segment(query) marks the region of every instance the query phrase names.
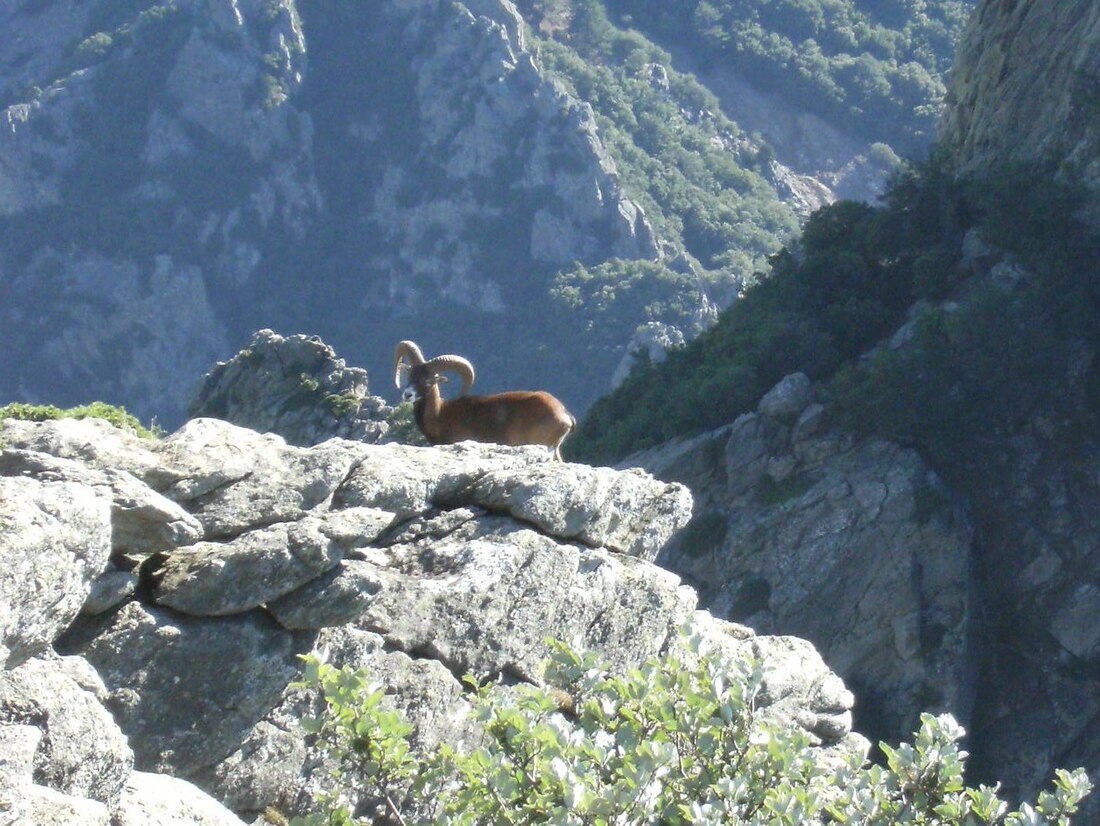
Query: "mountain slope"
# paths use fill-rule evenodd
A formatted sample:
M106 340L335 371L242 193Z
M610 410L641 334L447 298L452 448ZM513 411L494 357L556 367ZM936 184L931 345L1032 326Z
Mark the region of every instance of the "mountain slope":
M0 66L4 129L0 131L0 324L9 359L0 373L0 396L65 403L103 396L173 424L203 369L262 326L318 331L381 377L397 340L413 337L428 351L461 351L477 363L484 388L548 385L580 411L605 388L638 324L658 320L695 333L796 226L796 218L758 164L750 141L719 116L693 124L685 100L706 96L700 86L660 64L672 85L660 90L636 73L635 59L669 61L642 38L632 40L631 59L591 68L565 47L537 62L520 15L509 2L349 5L320 0L270 2L221 0L77 4L23 1L0 10L6 59ZM649 127L629 136L615 131L642 109L650 111ZM590 297L583 286L591 276L615 289ZM666 178L661 199L647 189L650 177ZM578 298L601 322L573 314Z
M0 397L65 404L103 397L175 425L202 371L266 327L318 333L384 383L395 342L412 337L428 352L461 351L479 367L479 390L547 386L580 413L630 364L630 349L690 338L710 324L815 207L833 198L830 186L871 193L893 153L864 151L833 133L817 154L844 156L837 164L797 163L809 135L830 130L817 115L759 105L767 96L753 90L753 134L723 114L723 104L749 99L747 80L724 73L718 98L691 76L693 39L671 37L637 13L638 30L598 2L479 0L350 4L321 0L18 0L0 7L0 333L8 358L0 368ZM784 167L762 135L772 117L801 133ZM827 184L802 173L827 171ZM643 31L668 43L661 49Z

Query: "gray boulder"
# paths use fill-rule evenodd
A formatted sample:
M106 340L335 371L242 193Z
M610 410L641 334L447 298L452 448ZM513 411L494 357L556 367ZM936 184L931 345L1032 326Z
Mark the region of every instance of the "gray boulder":
M136 771L131 773L124 788L120 805L111 826L243 826L243 822L228 809L212 797L189 783L167 775Z
M630 557L568 543L499 517L486 516L467 522L446 537L400 541L386 549L384 566L378 564L375 573L382 584L355 625L382 633L390 644L407 652L426 652L458 673L510 674L535 683L539 678L539 667L549 654L546 636L578 641L581 646L598 651L618 666L636 663L660 652L694 611L694 595L674 576ZM325 606L326 592L318 593L319 605ZM342 587L338 577L330 587Z
M93 582L90 592L81 609L81 614L91 616L105 613L123 602L136 592L139 580L137 573L133 571L123 570L111 566Z
M63 662L55 658L37 658L24 663L16 669L0 672L0 720L4 725L29 726L36 728L41 734L33 755L34 778L36 783L71 797L97 801L113 811L118 805L124 784L133 766L133 754L124 735L95 695L106 691L86 663ZM71 673L75 670L80 681L93 683L92 690L80 685Z
M80 650L102 677L110 693L107 704L133 746L137 766L144 771L154 770L188 778L201 768L222 759L239 744L244 733L275 705L287 684L297 673L295 654L309 650L309 639L282 630L258 612L243 615L230 624L167 612L132 601L110 616L84 621L64 642L66 647Z
M617 472L610 469L554 463L532 468L491 472L477 481L470 490L472 502L493 511L503 511L520 521L532 523L544 532L565 539L575 539L593 547L604 547L651 561L673 533L683 525L692 512L691 494L682 486L659 483L642 471Z
M367 447L362 454L370 460L359 462L333 497L333 506L339 508L362 506L378 508L393 512L403 519L415 518L435 506L455 507L470 497L470 492L480 477L493 471L532 466L550 458L545 448L532 446L517 448L467 442L454 445L431 448L394 444Z
M30 450L11 449L0 452L0 476L27 476L43 481L61 481L76 482L101 491L111 501L111 544L114 557L140 557L193 542L202 537L202 527L196 519L175 503L154 491L128 472L108 467L101 470L89 468L77 461Z
M0 665L11 668L45 649L76 617L96 578L106 568L111 550L110 502L96 489L68 482L41 482L25 477L0 477L0 652Z
M26 798L16 807L23 812L11 823L19 825L30 824L37 826L113 826L109 809L103 804L97 801L65 795L51 788L32 784L25 791Z
M393 514L375 509L353 508L326 514L322 517L307 516L296 522L278 524L246 533L227 543L204 542L178 550L165 558L163 564L148 569L154 582L153 597L157 603L194 615L208 616L238 613L263 605L294 590L336 566L347 552L355 547L369 544L393 521Z
M365 454L368 446L340 440L332 440L311 449L288 446L279 436L258 433L213 419L194 419L158 445L158 451L176 463L180 476L165 490L165 495L190 510L202 525L206 539L222 539L238 535L246 530L300 518L308 511L328 499Z
M183 471L172 467L158 449L159 443L153 440L140 438L101 419L95 418L77 419L64 418L42 422L8 419L3 421L3 444L6 450L22 450L72 460L88 468L104 471L113 469L124 471L139 479L155 491L160 492L178 478Z

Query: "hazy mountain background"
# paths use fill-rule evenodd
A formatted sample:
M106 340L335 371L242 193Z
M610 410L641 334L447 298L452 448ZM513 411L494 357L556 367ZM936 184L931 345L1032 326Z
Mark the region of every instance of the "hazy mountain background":
M375 392L385 391L395 341L412 337L429 353L458 351L476 362L481 390L548 386L579 414L624 375L635 347L654 354L707 328L816 207L838 196L873 198L899 155L919 154L928 145L942 96L943 79L969 7L965 2L654 3L587 0L338 3L331 0L18 1L0 8L0 108L0 398L68 404L101 397L173 426L202 374L264 327L320 334L351 362L368 367Z

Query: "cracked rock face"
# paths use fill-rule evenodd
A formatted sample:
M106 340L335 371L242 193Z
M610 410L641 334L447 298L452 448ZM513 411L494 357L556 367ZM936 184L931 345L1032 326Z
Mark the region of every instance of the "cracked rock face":
M163 441L141 441L90 421L8 422L0 463L1 483L66 485L95 494L104 520L104 588L55 644L95 676L95 693L128 738L136 771L116 771L103 812L144 816L135 798L176 782L150 771L192 782L249 819L271 806L288 814L306 812L324 766L298 725L302 715L316 713L318 698L292 685L301 670L297 656L317 649L335 664L367 667L413 724L415 747L474 742L478 735L460 680L465 673L538 683L548 635L569 640L624 668L679 647L687 623L733 657L754 657L765 673L760 702L776 722L801 726L820 747L823 760L866 748L866 741L851 731L852 696L806 641L765 637L697 611L695 592L649 561L690 518L692 499L682 485L659 482L645 473L556 463L544 449L467 443L437 448L366 444L334 439L306 449L214 419L198 419ZM11 739L14 764L39 751L32 732L0 724L0 737ZM115 547L109 542L113 525L134 525L132 503L147 501L148 531L115 530ZM210 799L165 794L173 811L204 811ZM121 576L130 587L106 587Z
M696 494L696 515L688 528L668 545L657 560L698 588L701 604L716 615L771 633L789 633L810 639L857 693L866 724L877 734L897 739L916 729L921 711L949 710L966 723L974 689L968 677L970 604L969 562L973 531L968 519L916 453L882 441L858 442L829 431L805 375L788 376L761 400L756 412L740 416L733 424L692 440L671 444L631 459L656 474L688 483Z

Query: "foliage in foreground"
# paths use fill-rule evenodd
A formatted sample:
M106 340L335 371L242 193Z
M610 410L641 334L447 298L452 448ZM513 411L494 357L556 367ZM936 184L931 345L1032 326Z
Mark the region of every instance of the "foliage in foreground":
M472 707L486 734L481 746L464 752L445 745L426 758L409 747L413 727L388 706L383 687L361 671L339 669L308 656L303 685L317 690L325 701L321 716L303 722L334 767L330 784L319 800L323 812L294 822L332 826L368 823L495 824L803 824L812 822L862 824L1067 824L1091 785L1083 770L1057 771L1052 790L1012 812L991 787L967 788L962 781L966 753L957 747L964 730L949 716L924 715L913 744L881 745L886 765L873 765L856 755L827 768L802 731L776 728L755 708L762 673L748 661L730 662L693 640L689 654L650 661L624 675L614 675L592 654L582 654L555 642L544 674L549 688L477 686Z
M97 401L90 404L64 409L51 405L37 405L25 403L13 403L0 407L0 423L5 419L14 419L38 422L68 418L80 419L91 418L102 419L123 430L131 432L143 438L157 438L160 434L159 429L155 424L149 428L144 427L136 417L127 412L125 408Z

